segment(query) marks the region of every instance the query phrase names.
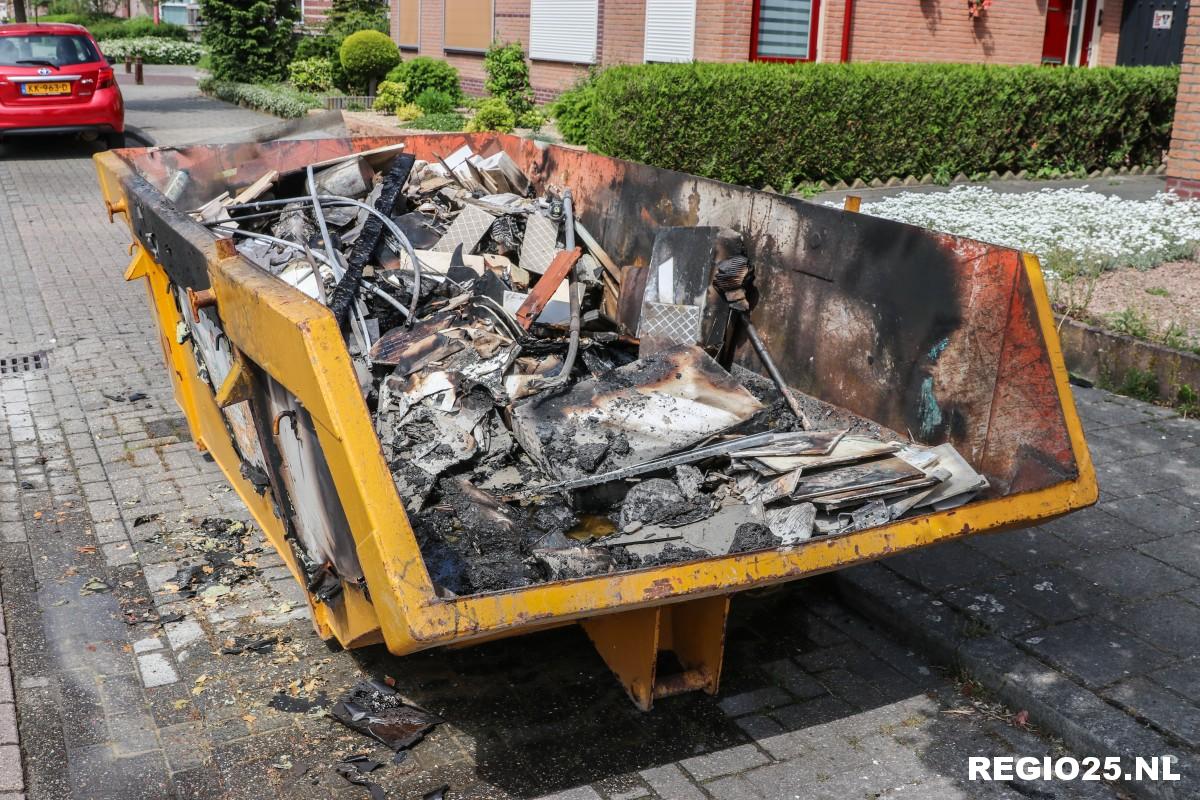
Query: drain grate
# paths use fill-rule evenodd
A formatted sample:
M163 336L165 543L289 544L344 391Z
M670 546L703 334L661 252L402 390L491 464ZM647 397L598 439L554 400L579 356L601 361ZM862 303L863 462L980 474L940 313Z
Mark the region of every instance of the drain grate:
M4 357L0 357L0 376L7 376L36 371L48 368L48 355L44 352L30 354Z

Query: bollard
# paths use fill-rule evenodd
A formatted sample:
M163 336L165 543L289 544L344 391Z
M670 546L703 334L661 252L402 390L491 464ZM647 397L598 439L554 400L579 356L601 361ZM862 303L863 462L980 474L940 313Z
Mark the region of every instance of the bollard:
M138 85L142 85L144 81L143 68L143 59L141 56L137 56L134 63L135 73L135 83Z
M128 54L124 57L124 66L126 74L130 74L132 70L132 56Z

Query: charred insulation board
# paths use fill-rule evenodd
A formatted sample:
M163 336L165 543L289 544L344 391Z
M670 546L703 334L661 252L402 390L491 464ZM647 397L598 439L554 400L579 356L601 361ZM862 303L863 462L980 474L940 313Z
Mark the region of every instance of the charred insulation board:
M516 405L513 411L513 431L522 447L550 474L561 480L581 477L639 463L679 451L745 421L764 406L699 347L680 346L589 379L578 381L569 391L556 395L536 397Z

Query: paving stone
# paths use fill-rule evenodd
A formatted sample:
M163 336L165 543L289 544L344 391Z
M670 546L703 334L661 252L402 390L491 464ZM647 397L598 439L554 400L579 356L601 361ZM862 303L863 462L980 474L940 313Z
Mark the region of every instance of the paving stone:
M1091 557L1073 565L1073 569L1082 577L1099 585L1119 596L1130 600L1160 595L1194 586L1197 579L1146 555L1133 550L1122 550Z
M18 744L17 731L16 706L12 703L0 703L0 745L11 744Z
M69 763L70 780L77 797L85 797L91 800L161 800L168 795L168 783L164 764L161 754L154 752L128 757L116 757L107 745L99 745L71 752Z
M1158 494L1147 494L1101 505L1103 510L1138 527L1159 535L1176 534L1200 529L1200 511L1171 499L1169 490Z
M567 790L549 795L544 795L538 800L604 800L601 795L589 786L583 786Z
M641 771L640 775L661 798L675 800L705 800L705 795L676 764L667 764L661 766Z
M793 699L788 693L777 687L765 687L765 688L725 697L719 701L720 709L730 716L739 716L791 703Z
M138 665L144 686L150 688L170 684L178 681L178 676L172 664L162 653L150 653L138 656Z
M1149 677L1157 683L1175 692L1185 698L1195 699L1200 698L1200 658L1193 657L1187 660L1155 672L1150 673Z
M1093 688L1102 687L1128 677L1142 674L1163 666L1168 658L1148 648L1134 636L1102 620L1088 618L1052 627L1024 640L1025 646L1052 665L1065 670Z
M969 548L962 542L952 541L891 557L885 561L886 565L914 581L937 591L963 585L968 585L1003 572L1003 566L998 562Z
M748 744L710 753L703 756L682 760L681 765L698 780L703 781L712 778L737 772L765 763L769 760L759 749L752 745Z
M793 661L789 659L781 659L763 664L763 669L780 686L798 699L802 700L820 696L827 693L826 688L819 681L803 670Z
M759 800L765 796L760 794L753 784L740 775L735 775L718 779L705 784L706 791L717 800Z
M1103 696L1140 718L1195 748L1200 748L1200 705L1184 700L1151 681L1141 678L1133 678L1110 687L1103 692Z
M1184 571L1196 578L1200 578L1200 532L1187 532L1139 545L1138 550L1176 568Z
M19 792L24 789L24 782L20 757L20 749L15 745L0 745L0 791Z
M1105 615L1117 624L1168 653L1190 655L1200 652L1200 608L1176 597L1167 597L1130 605ZM1142 650L1148 654L1148 647Z
M170 623L164 626L164 631L171 646L177 653L192 644L206 640L203 628L195 620L183 620L178 622Z

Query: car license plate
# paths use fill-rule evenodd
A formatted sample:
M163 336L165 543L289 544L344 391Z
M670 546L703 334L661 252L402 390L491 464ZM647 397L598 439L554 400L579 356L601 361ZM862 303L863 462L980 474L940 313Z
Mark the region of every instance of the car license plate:
M70 94L71 90L70 82L27 82L22 85L23 94L43 96L52 95L61 95Z

